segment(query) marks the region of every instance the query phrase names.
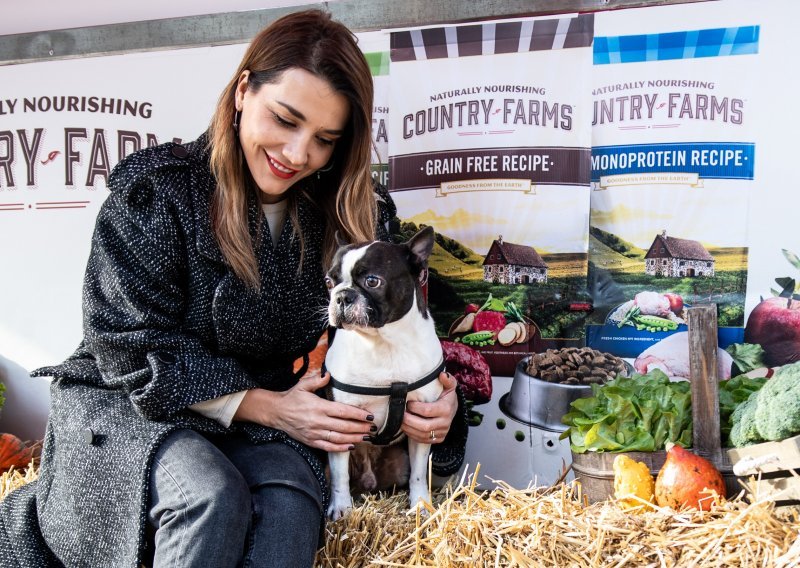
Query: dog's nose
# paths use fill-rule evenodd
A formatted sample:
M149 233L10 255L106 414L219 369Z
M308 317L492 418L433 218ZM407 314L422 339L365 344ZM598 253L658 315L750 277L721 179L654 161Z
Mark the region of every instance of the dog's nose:
M357 297L357 295L354 290L350 289L346 289L339 292L336 297L336 302L339 307L345 307L350 305L354 303Z

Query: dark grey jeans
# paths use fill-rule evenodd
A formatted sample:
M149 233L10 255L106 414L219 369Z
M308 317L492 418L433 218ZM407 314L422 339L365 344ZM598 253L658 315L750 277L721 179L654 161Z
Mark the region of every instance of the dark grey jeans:
M151 565L155 568L311 567L313 563L320 533L322 499L319 485L306 460L288 445L278 443L255 445L240 437L207 438L191 430L180 430L170 435L157 452L150 475L151 496L148 517L154 536L155 550Z

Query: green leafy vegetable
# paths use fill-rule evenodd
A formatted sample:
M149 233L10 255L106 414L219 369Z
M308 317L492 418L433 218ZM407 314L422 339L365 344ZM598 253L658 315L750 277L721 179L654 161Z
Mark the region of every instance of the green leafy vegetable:
M734 362L741 373L746 373L754 369L768 366L764 361L765 352L760 345L743 343L741 344L731 344L725 349L732 357Z
M750 378L745 375L741 375L728 380L719 382L719 398L720 420L721 439L724 446L728 446L732 445L730 438L733 425L733 415L734 411L740 404L744 402L755 392L759 391L766 381L766 378Z
M507 310L506 317L514 321L520 322L524 322L524 315L514 302L509 301L506 305Z
M737 447L765 441L779 441L800 434L800 362L781 366L773 377L765 381L764 386L736 407L730 418L731 425L730 442Z
M690 386L688 382L673 382L659 369L645 375L635 374L630 378L619 377L603 385L592 385L592 396L578 399L571 403L571 409L561 420L569 428L561 435L562 439L569 437L572 450L576 453L583 453L587 451L610 451L617 452L640 451L654 451L663 449L666 442L672 442L688 448L691 444L692 426Z
M502 300L493 297L491 293L489 293L486 301L480 308L477 312L481 312L485 310L501 312L505 312L507 308L506 307Z

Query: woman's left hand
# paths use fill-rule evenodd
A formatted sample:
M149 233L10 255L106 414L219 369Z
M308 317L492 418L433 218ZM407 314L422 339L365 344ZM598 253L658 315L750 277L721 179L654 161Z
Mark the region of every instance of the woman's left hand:
M420 443L429 444L439 444L445 439L458 408L458 399L455 390L457 383L456 379L447 373L443 371L438 377L444 388L437 400L429 403L416 401L412 401L407 404L401 429L410 438Z

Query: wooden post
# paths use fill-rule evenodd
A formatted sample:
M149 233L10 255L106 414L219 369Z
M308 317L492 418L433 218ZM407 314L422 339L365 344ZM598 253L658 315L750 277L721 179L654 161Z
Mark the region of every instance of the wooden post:
M693 448L696 453L719 465L723 460L720 437L719 398L717 311L717 304L700 304L688 309L688 324L691 390L692 396Z

